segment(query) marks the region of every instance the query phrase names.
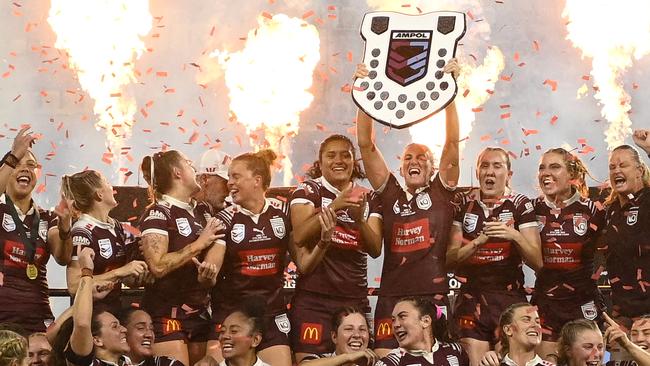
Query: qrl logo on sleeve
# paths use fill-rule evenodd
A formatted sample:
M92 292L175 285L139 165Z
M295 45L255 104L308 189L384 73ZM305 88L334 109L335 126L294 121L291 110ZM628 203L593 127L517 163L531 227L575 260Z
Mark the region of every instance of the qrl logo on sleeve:
M454 99L457 91L456 83L452 75L443 72L444 67L454 56L457 43L464 34L466 27L464 14L457 12L436 12L412 16L394 12L372 12L365 15L361 27L361 36L366 42L363 62L369 67L369 77L355 80L352 96L356 104L374 119L384 124L397 128L404 128L423 120L443 109Z

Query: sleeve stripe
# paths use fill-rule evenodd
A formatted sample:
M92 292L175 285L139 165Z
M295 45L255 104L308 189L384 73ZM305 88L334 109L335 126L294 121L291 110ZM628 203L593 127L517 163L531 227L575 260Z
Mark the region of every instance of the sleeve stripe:
M526 228L532 227L536 227L538 226L537 221L531 221L533 222L523 223L518 226L519 230Z
M169 235L167 231L165 230L160 229L156 228L150 228L145 230L144 230L141 235L143 236L147 234L160 234L166 236L168 236Z
M296 204L308 204L312 206L315 206L313 202L305 198L296 198L292 200L291 199L290 205L292 206Z

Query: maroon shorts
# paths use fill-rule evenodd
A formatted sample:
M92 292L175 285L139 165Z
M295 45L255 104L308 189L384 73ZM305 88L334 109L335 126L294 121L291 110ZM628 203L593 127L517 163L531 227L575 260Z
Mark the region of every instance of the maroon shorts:
M392 332L392 311L401 298L411 295L399 296L383 296L379 295L378 298L374 318L374 348L390 349L394 349L398 347L398 343ZM428 298L434 304L440 308L445 316L448 316L449 302L447 294L431 294L427 295L414 295L412 296Z
M257 348L257 352L273 346L285 345L290 346L288 335L291 329L291 325L287 314L283 312L277 314L264 316L264 329L261 343ZM212 323L210 327L210 331L208 337L209 340L218 340L222 324L225 319L234 309L216 308L212 315Z
M297 353L321 354L334 352L334 346L330 340L331 330L331 321L333 313L341 307L350 306L356 307L365 313L368 319L370 315L370 310L369 303L367 298L358 299L334 297L305 291L297 291L294 296L291 307L290 316L292 327L290 335L292 350Z
M192 306L184 305L181 307L171 307L166 310L158 309L154 312L150 313L154 327L155 338L157 343L168 341L182 340L186 342L203 342L207 341L211 325L208 312L206 306Z
M525 294L518 290L513 291L493 291L477 292L469 291L460 293L456 301L454 312L454 316L456 332L460 338L470 338L482 341L486 341L493 345L498 341L497 333L499 326L499 321L501 313L509 306L516 303L527 302Z
M8 325L10 324L14 325L18 328L24 330L24 334L29 334L37 332L45 332L47 327L55 320L51 312L52 311L37 311L31 310L25 307L25 310L15 312L0 310L0 324L4 324Z
M546 296L533 296L532 303L537 306L542 326L542 338L544 341L557 342L559 338L561 328L568 322L577 319L583 319L592 320L601 325L603 319L601 314L606 310L603 302L600 297L592 300L568 299L556 299Z

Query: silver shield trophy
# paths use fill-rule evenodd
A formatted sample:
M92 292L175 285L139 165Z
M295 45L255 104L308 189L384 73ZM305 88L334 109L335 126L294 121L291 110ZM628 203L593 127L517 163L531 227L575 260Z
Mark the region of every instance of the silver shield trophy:
M408 127L425 119L442 110L455 98L458 88L452 75L443 72L443 68L455 55L457 44L466 32L465 14L458 12L443 11L417 15L407 15L395 12L373 12L365 14L361 27L361 36L366 41L363 61L369 69L369 77L355 80L352 96L357 106L378 122L398 129Z

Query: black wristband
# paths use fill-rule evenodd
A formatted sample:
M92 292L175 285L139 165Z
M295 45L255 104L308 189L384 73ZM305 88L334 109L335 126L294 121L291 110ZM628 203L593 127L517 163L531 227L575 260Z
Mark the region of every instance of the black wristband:
M15 156L9 150L4 156L1 161L3 165L7 165L13 169L15 169L19 162L19 159Z

